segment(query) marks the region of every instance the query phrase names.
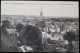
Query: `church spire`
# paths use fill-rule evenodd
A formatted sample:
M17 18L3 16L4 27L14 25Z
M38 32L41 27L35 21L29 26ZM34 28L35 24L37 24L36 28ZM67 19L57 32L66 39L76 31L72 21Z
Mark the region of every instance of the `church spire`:
M43 19L43 15L42 8L41 6L40 18Z

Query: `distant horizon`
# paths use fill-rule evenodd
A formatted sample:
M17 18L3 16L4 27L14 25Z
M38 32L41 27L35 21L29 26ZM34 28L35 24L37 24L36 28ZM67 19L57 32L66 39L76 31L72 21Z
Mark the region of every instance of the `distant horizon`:
M69 17L57 16L42 16L45 17L49 18L47 17L52 18L52 17L55 18L75 18L79 19L79 17ZM39 15L0 15L3 16L34 16L41 17Z

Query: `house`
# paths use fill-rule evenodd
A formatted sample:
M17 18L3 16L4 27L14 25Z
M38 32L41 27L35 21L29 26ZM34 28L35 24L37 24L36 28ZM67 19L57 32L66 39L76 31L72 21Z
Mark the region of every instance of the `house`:
M6 29L8 33L10 38L17 44L18 44L18 39L17 34L15 29Z
M57 32L56 31L56 26L54 25L50 25L49 30L50 31L53 33Z
M16 32L16 30L14 29L6 29L9 34L15 34Z
M27 22L22 22L22 26L23 24L25 27L26 23Z
M15 52L13 51L18 52L18 49L16 48L17 44L16 43L13 39L14 39L16 38L11 38L12 36L10 30L8 30L4 27L2 27L1 36L1 47L2 49L1 50L5 52ZM9 34L9 32L10 32L10 33Z
M24 45L19 47L18 47L20 52L29 52L33 50L30 46Z
M58 34L54 34L54 36L50 36L50 40L59 40L59 38L62 42L64 40L62 35Z
M44 32L42 32L42 36L43 40L42 41L46 43L49 42L57 42L57 44L59 40L64 41L64 39L62 35L60 34L51 34ZM49 39L49 40L48 41L48 39Z
M29 25L35 26L35 22L32 22L30 21L26 23Z
M57 27L57 33L61 33L61 31L60 27Z

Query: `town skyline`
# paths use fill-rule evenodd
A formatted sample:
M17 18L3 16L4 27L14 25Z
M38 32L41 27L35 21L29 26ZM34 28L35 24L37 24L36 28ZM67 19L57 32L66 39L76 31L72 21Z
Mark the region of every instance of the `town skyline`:
M78 2L48 2L46 1L46 2L38 2L37 0L36 2L21 2L20 1L18 2L16 1L16 2L11 2L11 1L8 2L6 1L6 2L3 1L1 2L1 15L34 15L34 16L40 16L41 8L42 8L42 13L43 13L43 16L50 16L50 17L71 17L71 18L78 18L79 16ZM45 5L41 5L41 4L45 4ZM31 5L31 4L34 4L34 5ZM38 4L38 5L35 5ZM38 3L37 3L38 2ZM52 5L51 5L52 4Z

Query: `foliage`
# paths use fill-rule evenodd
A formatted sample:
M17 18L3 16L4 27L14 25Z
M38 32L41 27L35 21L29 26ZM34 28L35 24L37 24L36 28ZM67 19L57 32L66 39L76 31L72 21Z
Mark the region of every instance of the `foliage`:
M16 27L16 29L19 33L20 32L23 26L22 24L18 24Z
M44 21L40 21L39 23L38 21L36 25L39 27L40 27L44 28L46 25Z
M69 43L69 47L67 48L68 52L72 52L73 46L72 41L75 41L76 39L76 34L74 32L70 31L71 32L66 32L65 36L64 34L64 38L66 41L67 39Z
M66 32L65 36L64 34L64 39L70 41L74 41L76 38L76 36L74 32L70 31L71 32Z
M10 22L7 20L6 20L2 22L2 24L3 22L2 27L4 27L10 28Z
M26 42L24 43L30 46L34 46L36 51L40 50L41 52L42 48L42 39L41 41L42 37L42 34L40 30L36 27L35 26L27 25L29 26L24 26L20 33L20 35L23 39L24 41L22 42Z

